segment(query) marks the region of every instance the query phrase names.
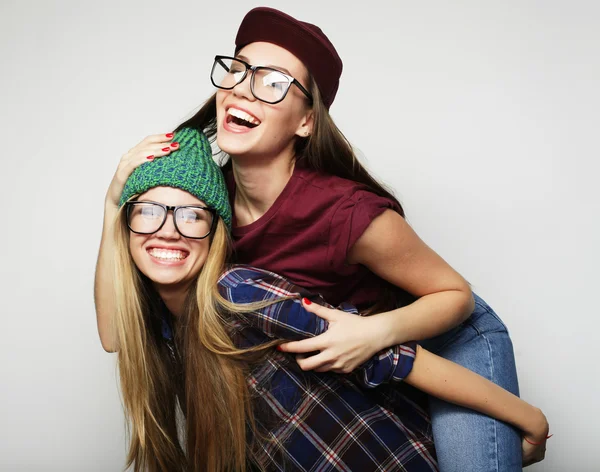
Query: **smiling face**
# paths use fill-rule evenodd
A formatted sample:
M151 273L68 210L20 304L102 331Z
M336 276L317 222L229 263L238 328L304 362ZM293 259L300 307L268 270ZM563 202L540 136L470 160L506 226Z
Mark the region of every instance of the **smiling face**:
M165 222L160 230L152 234L138 234L131 232L129 244L131 255L138 269L152 281L158 290L162 287L172 289L186 288L195 280L202 269L208 255L210 243L209 238L201 239L190 239L182 236L175 227L172 212L169 212ZM160 203L170 206L189 205L206 206L205 203L188 193L180 189L168 187L156 187L139 196L138 201L148 201Z
M234 158L249 156L274 157L285 155L293 156L293 146L296 136L304 136L311 132L312 116L308 99L296 85L291 86L284 100L276 104L270 104L257 100L252 94L250 87L250 70L248 76L231 90L218 89L216 98L217 118L217 143L219 148ZM273 67L297 79L308 90L308 73L301 61L288 51L271 43L258 42L247 45L239 51L237 57L250 64Z

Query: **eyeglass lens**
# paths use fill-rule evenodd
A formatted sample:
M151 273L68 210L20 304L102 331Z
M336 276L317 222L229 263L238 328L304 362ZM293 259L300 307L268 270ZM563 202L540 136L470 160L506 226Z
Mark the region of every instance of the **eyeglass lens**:
M266 67L256 67L254 72L251 87L252 92L257 99L267 102L272 103L279 101L284 97L291 84L291 81L288 76L274 69ZM214 85L220 88L231 89L243 80L247 69L246 65L242 62L234 59L220 57L215 60L212 71L211 79Z
M208 236L211 230L213 221L213 216L210 211L197 207L179 207L174 212L173 216L176 228L182 236L192 238L202 238ZM166 216L165 208L157 204L140 202L132 204L128 212L128 225L131 230L137 233L146 234L151 234L157 232L165 220Z

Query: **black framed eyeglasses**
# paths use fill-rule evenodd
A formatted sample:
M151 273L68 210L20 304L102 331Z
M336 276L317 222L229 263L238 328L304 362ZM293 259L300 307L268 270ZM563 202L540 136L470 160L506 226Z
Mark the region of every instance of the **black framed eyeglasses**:
M273 104L281 102L286 96L292 84L296 85L312 103L313 99L311 94L308 91L297 79L281 71L274 68L261 66L253 66L242 60L233 57L216 55L211 72L211 81L215 87L226 90L230 90L245 80L250 70L251 76L250 88L252 93L255 98L266 103Z
M217 218L216 211L211 208L194 205L170 206L155 202L147 201L131 201L126 203L126 215L128 228L133 232L137 234L152 234L157 232L164 226L169 211L173 212L173 220L175 228L182 236L192 239L203 239L209 236L213 232L216 225Z

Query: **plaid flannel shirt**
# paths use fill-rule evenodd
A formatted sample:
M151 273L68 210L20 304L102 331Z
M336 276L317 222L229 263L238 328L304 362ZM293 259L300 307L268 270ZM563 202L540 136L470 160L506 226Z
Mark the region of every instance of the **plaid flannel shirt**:
M301 371L293 355L274 350L248 374L247 380L254 402L255 420L261 437L255 441L252 461L261 471L351 471L358 472L381 471L437 471L429 416L423 405L424 395L400 382L411 371L415 355L416 343L408 343L381 351L351 374L343 375ZM328 322L304 309L300 301L303 296L329 307L320 297L306 291L274 273L247 266L238 265L227 270L219 280L219 293L229 301L241 304L255 302L281 300L257 311L230 318L232 339L241 348L258 345L275 339L298 340L319 335L328 329ZM348 303L337 308L358 315L356 308Z
M304 372L298 366L293 355L274 351L248 375L248 382L256 403L256 421L267 439L256 441L258 447L253 459L262 470L341 471L433 471L437 469L428 413L417 402L413 391L402 384L389 384L401 381L412 369L416 347L415 343L406 343L380 352L348 376L329 373ZM257 345L274 339L297 340L315 336L327 330L328 322L304 309L300 301L303 296L329 307L321 298L298 287L274 273L246 266L234 266L223 274L219 281L221 296L235 303L281 300L257 311L232 320L232 336L239 348ZM355 306L344 304L337 308L358 315Z

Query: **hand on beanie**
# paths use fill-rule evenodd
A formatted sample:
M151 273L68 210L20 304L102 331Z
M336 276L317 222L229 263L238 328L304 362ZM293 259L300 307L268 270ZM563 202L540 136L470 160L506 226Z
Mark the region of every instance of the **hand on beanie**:
M169 156L162 159L146 159L146 163L142 165L138 164L132 172L122 172L130 174L125 183L118 204L119 208L135 195L140 195L152 188L162 186L178 188L190 193L216 212L228 228L231 228L232 213L229 201L225 180L221 169L213 158L213 152L209 141L205 134L191 128L183 128L175 133L174 139L178 144L176 149L161 148L161 152L168 152ZM144 161L143 153L131 159L131 165L124 164L126 168L130 167L138 161Z
M152 160L168 155L173 151L178 149L179 145L177 142L172 142L174 135L173 133L164 133L166 134L152 135L148 136L122 156L116 171L108 189L106 199L106 204L117 209L120 201L123 190L128 179L135 169L141 165Z

